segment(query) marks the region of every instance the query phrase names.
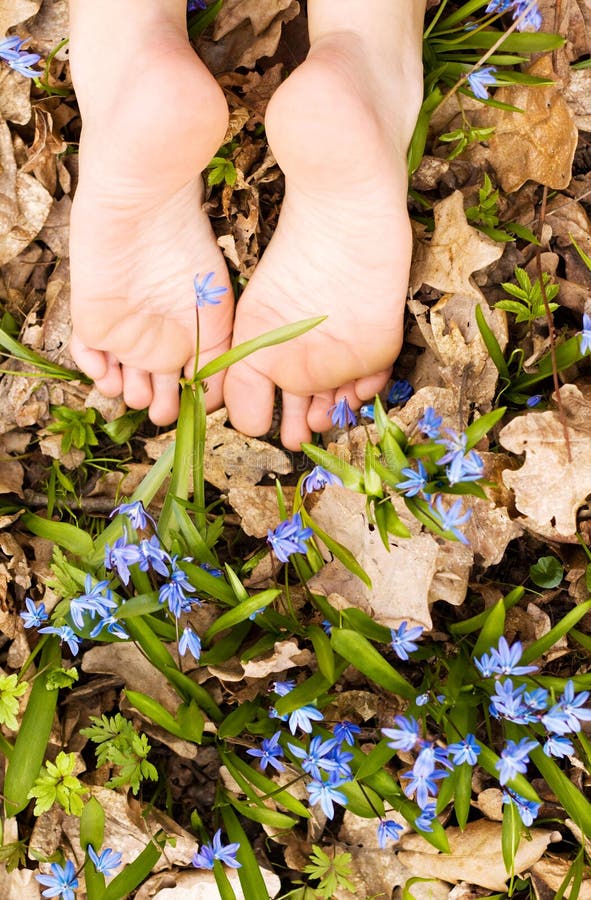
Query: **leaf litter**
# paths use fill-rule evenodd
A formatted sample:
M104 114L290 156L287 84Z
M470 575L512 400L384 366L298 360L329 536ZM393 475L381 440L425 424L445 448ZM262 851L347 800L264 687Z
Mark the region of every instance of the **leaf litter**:
M569 0L559 5L567 48L534 63L531 71L554 82L541 88L522 85L498 88L495 98L523 109L522 113L483 107L465 98L464 108L475 126L496 128L491 139L448 161L446 147L433 140L412 184L430 198L432 222L416 225L407 342L397 366L417 390L409 402L389 415L409 434L428 405L440 410L448 427L458 428L494 407L499 389L496 370L478 332L474 310L479 303L502 351L507 347L514 325L487 302L497 297L501 269L533 263L534 248L494 242L465 217L486 167L502 190L501 202L519 224L535 228L541 184L554 190L542 225L543 257L561 285L559 320L562 327L577 330L567 311L587 312L591 276L572 247L572 237L585 252L591 253L589 210L589 70L568 67L591 51L591 22L585 4ZM475 580L494 583L500 570L516 583L526 578L523 559L557 550L567 555L571 572L583 579L587 560L576 542L578 532L589 536L587 499L591 492L588 368L577 364L560 392L573 455L567 459L561 415L549 397L547 409L520 412L504 420L495 437L507 453L478 446L486 465L486 499L466 498L473 513L466 530L470 547L445 541L421 530L399 502L395 507L412 535L385 548L367 515L363 498L340 488L327 488L311 510L320 527L347 546L372 578L370 590L325 547L325 565L308 585L341 610L359 608L377 623L395 628L404 619L443 634L450 607L464 604ZM68 218L76 177L76 157L63 152L75 147L79 122L73 95L45 98L31 106L31 85L4 68L0 74L0 282L3 310L15 319L25 345L68 368ZM266 102L287 72L276 56L286 24L301 22L303 13L296 0L227 0L212 30L198 39L199 50L226 92L232 113L228 140L236 144L229 157L236 170L235 184L209 188L206 205L233 273L248 278L275 227L282 191L282 176L260 132ZM24 661L28 647L18 616L26 593L48 576L40 545L18 523L20 502L42 489L53 460L69 466L58 435L41 436L52 416L51 407L63 403L76 409L96 395L84 381L65 392L62 383L28 377L28 363L5 360L14 373L0 375L1 434L0 492L16 502L0 519L4 531L0 545L1 632L11 646L5 663L13 670ZM441 855L416 835L404 835L399 852L388 855L376 849L375 826L346 811L335 848L352 852L357 896L388 893L416 876L432 882L412 884L413 896L458 897L458 881L496 891L505 889L506 873L500 849L500 793L484 786L477 799L480 816L463 830L446 825L451 853ZM273 441L248 439L232 431L222 410L208 418L206 478L227 504L228 530L260 539L279 522L272 479L281 475L288 503L294 499L293 474L300 466ZM75 717L102 712L119 700L120 685L145 691L175 713L179 700L132 646L105 645L84 651L82 666L85 679L112 677L107 692L85 702L82 694ZM253 699L273 676L311 668L312 654L298 641L285 639L250 661L235 657L205 671L214 696L243 685ZM195 838L160 812L152 812L178 842L161 860L168 872L152 876L136 895L170 900L216 896L211 874L189 868ZM0 0L0 28L32 39L31 47L47 56L67 33L67 3ZM105 477L86 470L83 450L69 457L73 472L83 469L80 506L99 491L107 507L116 503L127 470L137 470L136 484L174 439L174 432L158 436L149 432L133 438L133 457ZM106 842L133 857L146 842L145 806L88 779L89 788L107 810ZM517 851L516 872L530 873L536 896L546 899L563 881L569 864L551 850L558 833L537 827ZM383 697L366 689L368 683L348 670L339 697L338 715L370 722L383 712ZM78 847L77 819L53 812L39 817L30 844L48 855L61 846ZM30 869L0 873L1 896L24 898L40 896ZM362 466L365 444L376 435L364 426L338 438L329 448ZM544 610L530 602L527 612L541 638L566 602L559 590ZM458 106L446 101L439 112L438 132L458 127ZM309 835L290 835L290 859L310 848ZM65 50L55 59L54 81L69 85ZM270 896L280 891L277 877L262 869ZM122 405L101 409L106 422L122 416ZM168 738L173 756L183 759L180 743ZM237 897L243 896L234 872L229 875ZM579 897L589 896L589 884L584 882ZM340 889L333 896L347 900L349 893ZM559 651L568 657L565 637ZM55 730L56 751L63 740Z

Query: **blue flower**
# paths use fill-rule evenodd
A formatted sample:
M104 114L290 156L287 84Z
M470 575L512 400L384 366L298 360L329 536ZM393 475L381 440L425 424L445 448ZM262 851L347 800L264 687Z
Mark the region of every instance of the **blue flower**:
M130 637L123 627L120 621L112 615L107 614L99 618L98 622L90 633L90 638L95 639L105 628L108 633L125 640Z
M25 41L17 36L10 36L0 40L0 58L6 61L14 58L15 54L17 55Z
M155 527L155 520L147 513L141 500L132 502L121 504L112 511L111 518L117 515L123 515L127 517L133 527L137 530L146 529L148 521Z
M70 603L70 615L75 625L79 628L84 628L84 613L88 612L93 620L97 614L102 617L109 614L110 610L116 609L118 604L113 598L112 592L109 587L109 580L98 581L93 586L91 574L87 574L85 578L85 593L72 599Z
M332 424L339 428L345 428L349 425L354 426L357 421L357 417L350 407L346 397L343 397L332 406L329 409L327 414L331 417Z
M393 384L388 394L388 402L392 405L402 405L407 402L414 393L414 389L408 381L404 379L397 379Z
M184 630L179 640L178 645L179 654L184 656L187 650L191 653L195 660L198 661L201 654L201 642L200 638L189 625Z
M201 308L207 305L219 305L221 302L220 297L228 291L227 287L223 286L218 287L210 286L211 281L215 276L215 272L209 272L200 283L199 278L199 274L196 275L193 281L197 307Z
M418 707L424 706L428 704L430 695L426 692L416 697L415 702Z
M335 802L345 806L348 802L345 794L338 790L339 783L327 782L318 779L314 779L305 787L309 794L309 801L313 806L320 802L321 808L327 817L331 820L334 816L334 804Z
M388 839L389 839L395 842L399 840L400 835L403 831L403 827L397 823L391 820L380 820L377 831L378 843L380 849L385 849Z
M509 739L501 753L501 758L495 763L495 767L499 773L499 781L501 785L504 785L519 773L526 773L529 760L529 752L538 745L537 741L523 738L518 743Z
M481 749L477 742L473 734L467 734L463 740L459 742L450 744L448 750L452 757L453 764L457 766L466 763L473 766L476 765Z
M450 772L435 769L431 772L426 774L415 773L413 768L411 772L401 775L401 779L408 779L408 784L403 785L403 790L407 797L411 798L416 793L416 803L423 810L430 802L429 798L437 795L439 788L436 782L448 776Z
M515 4L513 15L514 21L526 13L522 21L517 27L517 31L539 31L542 26L542 16L536 4L528 10L528 8L531 4L531 0L521 0Z
M536 802L527 800L519 795L511 791L503 791L503 804L508 804L514 802L517 808L519 816L526 827L530 827L538 814L541 804Z
M188 612L191 608L192 603L199 603L198 599L193 597L187 597L186 594L195 592L195 588L191 585L185 572L177 566L175 560L172 560L172 568L168 576L170 580L159 588L159 602L168 604L169 609L173 616L178 619L183 612Z
M537 394L538 395L533 395L526 400L526 406L529 408L533 408L537 406L543 400L543 395Z
M580 351L582 355L584 355L591 350L591 316L585 313L583 315L583 329L580 335Z
M470 518L471 514L471 510L463 511L461 498L457 500L446 510L443 504L441 496L436 497L436 508L439 515L439 524L443 531L449 531L461 542L467 545L469 542L465 535L460 531L458 526L465 524Z
M139 551L139 566L140 570L146 572L151 568L159 574L165 577L169 575L168 565L171 561L169 554L161 547L160 542L157 536L153 535L150 539L142 539L138 545Z
M408 752L413 750L420 736L419 724L414 717L407 717L399 715L394 718L395 728L382 728L381 731L384 736L391 739L387 744L391 748Z
M301 487L301 493L309 493L320 490L329 485L334 485L343 486L342 478L328 471L318 464L303 480Z
M303 526L300 512L295 514L290 518L280 523L275 530L268 530L268 541L279 562L286 563L291 555L295 553L306 553L306 542L313 534L312 528Z
M348 744L353 747L355 743L355 735L360 734L361 729L358 725L346 720L335 725L333 729L334 736L339 742Z
M453 768L449 761L447 748L439 747L431 741L422 741L420 751L416 759L412 769L412 775L425 776L429 775L435 771L436 763L440 763L449 768Z
M188 0L187 7L187 12L193 12L197 10L203 10L207 8L206 5L205 0Z
M418 646L414 641L421 637L424 630L422 626L416 626L407 630L408 622L404 621L397 629L391 629L391 647L400 659L405 660L409 660L409 653L417 650Z
M497 69L493 66L484 66L467 75L467 80L472 91L475 97L484 100L488 98L488 87L497 83L494 74Z
M284 696L291 692L295 686L295 681L286 681L284 682L276 681L273 686L273 691L280 697Z
M27 611L20 613L25 628L40 627L42 623L48 619L48 614L44 604L42 601L37 608L37 606L31 598L26 597L25 600Z
M585 691L575 696L574 691L574 683L570 679L566 685L563 693L556 704L542 718L542 722L550 733L565 734L572 732L579 732L581 728L580 721L591 721L591 710L579 708L588 700L589 692Z
M523 675L538 671L538 666L521 666L518 664L523 652L521 641L517 641L510 647L505 637L501 635L497 649L491 649L491 668L493 673L504 675Z
M206 562L199 563L199 567L210 574L215 577L223 577L224 572L220 569L213 566Z
M293 735L298 727L306 733L311 733L313 727L312 724L313 721L322 721L324 717L320 711L311 705L306 705L290 713L288 722L290 730Z
M423 491L429 479L427 471L421 461L417 462L417 471L409 467L401 468L401 475L406 476L405 480L397 483L394 485L408 497L413 497Z
M3 57L12 69L22 75L29 78L37 78L42 74L39 70L35 70L31 67L37 64L41 58L39 54L33 53L19 52L9 56L8 52L5 52Z
M570 740L566 737L559 735L550 735L545 742L543 746L543 750L546 755L550 757L564 758L574 755L574 748Z
M240 843L231 843L224 846L221 841L221 829L218 829L213 838L212 844L206 844L202 845L201 850L195 853L192 860L192 864L196 868L213 869L215 859L230 867L236 869L241 867L241 863L237 862L236 855L240 848Z
M475 481L483 477L484 471L484 463L482 459L475 450L471 450L466 456L456 454L451 464L447 467L446 472L448 479L450 485L463 482Z
M485 13L501 13L505 12L509 10L514 6L515 0L490 0L486 8Z
M427 803L420 814L415 820L415 826L420 830L427 832L433 832L432 823L436 817L436 803Z
M87 850L88 854L94 865L97 872L102 874L107 878L121 865L122 859L122 854L106 847L98 856L91 844L89 844Z
M261 749L256 748L247 750L247 754L259 758L260 769L264 771L269 764L279 772L285 771L285 766L279 761L279 757L283 757L284 753L283 749L279 744L279 740L281 736L281 731L277 731L271 738L262 740L261 745Z
M126 537L121 536L117 539L112 546L105 545L105 558L104 565L107 570L115 570L121 582L127 586L130 580L131 574L128 566L140 563L140 552L137 545L128 543Z
M324 619L321 624L323 629L326 634L330 636L332 633L333 624L329 621L330 620Z
M439 438L434 442L445 447L447 452L437 461L441 465L452 463L457 455L464 457L467 451L467 437L465 433L456 431L452 429L446 428L444 430L448 436L447 438Z
M534 716L523 702L523 697L526 687L525 685L519 685L513 689L513 684L511 678L504 681L495 683L495 693L491 697L490 710L491 714L497 718L501 717L515 723L524 724L535 720L537 716Z
M422 417L418 423L418 429L422 434L431 439L435 439L439 437L440 433L440 428L443 420L442 416L437 415L433 407L427 407Z
M369 403L362 405L359 411L360 416L367 419L371 421L375 420L375 403Z
M74 864L69 859L63 867L57 863L51 863L52 875L36 875L35 878L47 889L42 892L42 896L49 898L54 897L60 898L60 900L74 900L76 890L78 886Z
M334 771L334 763L331 758L333 752L339 744L338 740L334 738L323 740L322 736L317 735L311 739L308 750L289 743L288 747L290 751L297 759L301 760L300 764L303 771L312 776L314 779L321 780L321 769L329 772Z
M46 626L43 628L39 629L39 633L55 634L59 637L62 644L66 641L72 655L77 655L81 641L81 639L73 630L70 626L64 624L60 626Z

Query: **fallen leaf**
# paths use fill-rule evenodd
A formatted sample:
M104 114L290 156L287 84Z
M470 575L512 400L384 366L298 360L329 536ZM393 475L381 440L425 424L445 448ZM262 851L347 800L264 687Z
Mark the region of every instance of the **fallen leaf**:
M277 500L277 493L274 486L256 485L234 487L232 483L228 495L228 502L241 518L241 528L248 535L260 538L266 538L268 529L275 529L281 520ZM288 486L282 486L283 493L287 508L291 509L296 490Z
M405 620L431 628L430 604L441 599L458 604L464 600L473 555L470 549L458 542L439 542L430 534L421 532L421 525L410 514L401 500L394 498L395 509L411 532L411 538L390 539L390 551L386 550L376 529L371 530L367 519L365 497L339 487L328 487L313 509L314 521L333 538L347 547L372 580L371 589L335 558L310 580L309 588L329 597L339 608L358 607L387 627L395 627Z
M515 191L530 179L538 183L554 189L565 189L570 182L573 159L577 144L578 134L573 116L558 84L554 83L545 86L510 85L496 89L495 100L515 106L522 111L516 112L493 108L487 108L482 117L488 127L493 126L495 131L488 141L488 156L503 190L510 192ZM555 79L550 55L543 55L529 69L529 74L547 78Z
M452 294L457 293L471 298L477 302L483 302L483 295L473 282L471 275L499 259L503 252L503 246L468 224L464 210L464 201L462 191L454 191L451 195L434 206L435 229L430 241L417 240L410 277L411 290L415 294L424 283L443 292Z
M82 661L82 671L89 673L118 675L128 689L147 693L174 715L181 701L171 686L151 664L135 644L129 643L96 645L85 652Z
M39 900L41 888L35 877L38 872L26 869L15 869L9 873L3 865L0 869L0 896L5 900Z
M550 856L540 860L532 867L530 875L537 900L554 900L559 890L571 868L572 863L559 857ZM582 882L578 891L576 900L591 900L591 880L588 878Z
M0 34L4 35L12 27L28 19L37 13L41 4L41 0L0 0Z
M22 498L23 496L22 485L23 487L24 470L22 464L16 460L0 460L0 494L15 493Z
M155 877L144 883L136 895L136 900L216 900L220 897L213 872L193 869ZM225 869L236 900L253 900L255 899L244 895L240 882L238 872L232 869ZM276 875L261 867L261 873L270 897L276 896L281 887L280 879ZM159 885L165 878L166 884Z
M16 176L16 219L12 228L0 236L0 265L4 265L19 254L38 234L46 221L52 202L52 198L48 191L32 176L19 171Z
M219 72L231 71L240 67L253 68L260 58L273 56L279 43L283 26L299 14L300 6L297 0L226 0L214 24L213 41L199 40L199 51L210 69L215 74Z
M501 825L486 819L468 823L464 831L456 827L446 828L450 849L450 854L439 853L425 843L424 839L418 835L406 835L401 840L402 849L398 854L398 859L417 877L435 877L451 883L463 881L493 890L504 891L508 876L503 861L501 847ZM530 840L521 840L515 859L515 872L523 875L539 860L550 842L562 839L559 833L541 829L532 829Z
M301 650L295 639L275 643L271 656L250 661L243 664L244 678L264 678L271 674L281 672L294 667L300 667L309 665L312 659L312 655L308 649Z
M36 49L44 58L55 50L56 46L69 35L69 21L68 0L44 0L39 12L29 25L29 30ZM68 59L67 46L61 48L57 53L54 58L62 61Z
M576 535L578 509L591 491L591 430L581 420L588 423L591 404L575 385L566 385L560 390L564 406L578 411L573 414L578 418L569 417L567 424L572 460L568 461L563 429L558 411L531 412L516 417L500 431L499 440L503 447L515 454L527 454L523 466L515 471L505 469L503 476L504 483L515 492L515 506L526 518L523 523L526 527L546 534L551 533L556 541Z
M0 72L0 118L22 125L27 124L31 117L31 87L30 82L8 67L3 66Z

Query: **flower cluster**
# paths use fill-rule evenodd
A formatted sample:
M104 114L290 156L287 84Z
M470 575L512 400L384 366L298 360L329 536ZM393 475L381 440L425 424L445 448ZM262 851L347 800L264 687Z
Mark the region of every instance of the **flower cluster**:
M313 534L311 527L304 527L300 513L296 513L290 518L283 521L274 530L268 529L268 542L279 561L284 563L288 561L289 557L295 553L305 554L307 549L306 542Z
M51 874L34 876L46 888L42 893L42 897L53 898L59 898L59 900L74 900L76 891L79 885L75 867L72 861L68 860L63 867L57 863L51 863ZM105 878L109 878L122 863L122 854L107 847L98 855L92 845L88 845L88 855L98 873L102 874Z
M178 621L183 613L189 612L193 605L201 602L180 563L192 561L188 558L181 560L165 551L156 533L146 536L146 529L155 527L154 521L146 512L141 501L119 505L112 513L124 515L139 534L136 540L131 539L126 530L124 535L105 547L104 567L115 576L125 589L131 581L131 567L136 566L140 572L149 573L152 579L160 581L157 594L160 605L166 608L174 620ZM87 573L84 592L70 601L69 615L74 627L62 620L39 628L48 618L44 604L36 605L30 598L26 599L26 612L21 613L25 627L38 627L40 633L57 635L62 643L66 643L74 656L78 652L81 641L80 633L90 624L90 638L95 639L105 632L124 641L130 638L121 621L125 618L125 602L114 591L114 584L110 579L96 580ZM183 656L188 650L197 661L202 650L199 636L187 625L179 640L179 653ZM222 575L218 569L212 573Z
M514 22L519 19L517 27L517 31L539 31L542 25L542 17L537 2L532 2L532 0L490 0L486 8L485 12L499 14L511 11Z
M27 52L22 50L25 40L15 36L10 36L0 40L0 59L4 60L12 69L25 77L32 78L38 78L41 73L31 67L35 65L42 59L39 54Z

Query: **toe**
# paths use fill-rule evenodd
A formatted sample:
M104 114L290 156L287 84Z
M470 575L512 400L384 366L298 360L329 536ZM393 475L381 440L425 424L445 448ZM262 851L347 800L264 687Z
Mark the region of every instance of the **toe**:
M131 367L123 367L123 394L125 402L128 407L135 409L143 409L151 405L153 397L153 392L150 374L146 371Z
M178 418L179 408L179 373L169 373L167 374L152 374L151 379L153 397L149 407L149 417L154 424L163 426L171 424Z
M283 390L282 400L281 440L285 448L296 451L300 449L302 443L308 443L311 439L311 431L307 421L307 417L311 402L309 397L301 397Z
M354 387L356 395L359 401L366 401L374 398L376 394L380 393L386 385L391 373L391 368L374 375L364 377L357 380Z
M95 379L95 383L98 390L106 397L116 397L122 394L123 390L123 381L122 370L118 360L115 356L109 353L104 353L106 367L105 374L101 377Z
M89 377L96 381L105 377L108 369L108 364L106 355L104 352L87 347L77 336L73 334L71 339L70 350L72 357L79 369Z
M269 378L255 370L246 360L231 366L226 375L223 388L224 398L230 420L235 429L249 435L254 436L265 434L271 426L275 394L275 385Z
M310 407L307 418L308 424L312 431L319 432L323 432L327 430L332 426L330 409L335 403L334 391L326 391L314 395Z

